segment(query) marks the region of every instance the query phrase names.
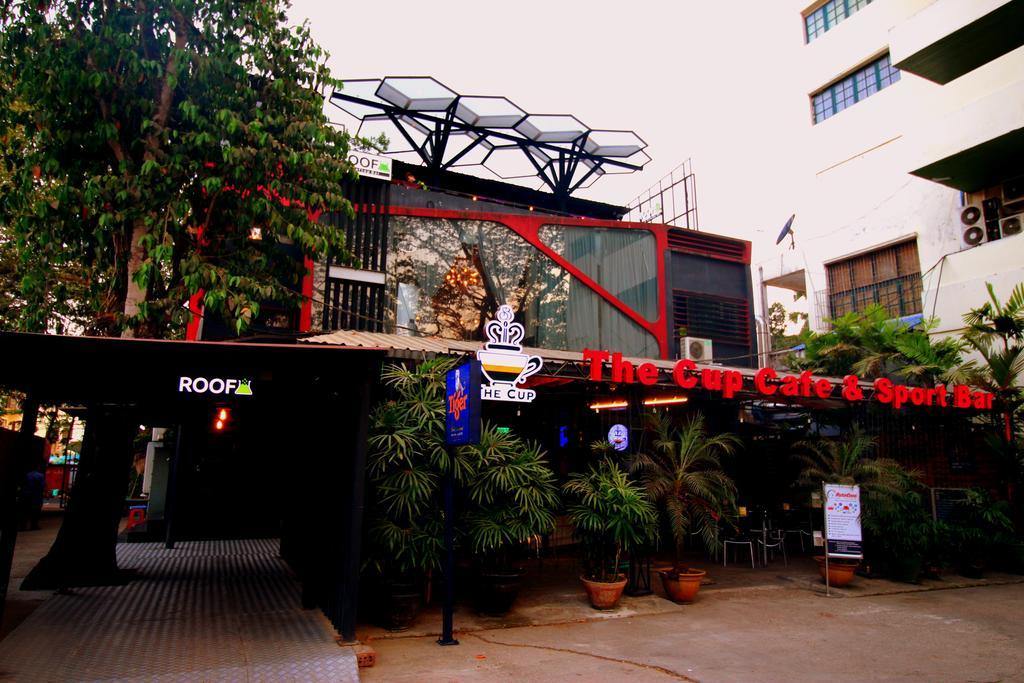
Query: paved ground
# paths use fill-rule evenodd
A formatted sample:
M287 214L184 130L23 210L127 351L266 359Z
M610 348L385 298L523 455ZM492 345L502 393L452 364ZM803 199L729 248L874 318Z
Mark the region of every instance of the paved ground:
M42 513L40 530L22 531L18 533L12 565L11 575L3 619L0 623L0 639L4 638L47 598L51 595L52 591L20 591L18 587L40 558L46 554L53 542L63 518L63 513L50 507Z
M300 610L298 586L277 554L277 540L184 542L169 552L160 544L119 544L119 566L136 568L142 576L123 587L78 588L66 594L51 595L0 643L0 680L21 681L359 681L353 650L336 645L332 628L317 610Z
M457 633L461 645L441 648L430 635L373 640L379 656L376 667L362 670L364 681L610 681L825 681L1024 681L1024 584L855 597L827 597L802 589L707 591L695 603L663 613L577 623Z
M678 614L680 607L666 599L656 571L652 571L651 595L624 598L617 609L599 612L592 609L577 580L581 571L578 561L570 556L528 563L521 591L512 612L502 617L489 617L478 614L473 608L471 596L462 595L457 603L454 621L456 628L463 633L526 626L538 626L663 614ZM789 591L824 595L825 589L816 564L808 554L791 556L787 565L778 558L766 567L751 568L751 564L730 563L726 568L698 554L694 554L687 559L690 566L706 570L708 575L699 595L717 599L736 592L755 593L786 591L779 599L786 600ZM831 590L835 596L856 598L1024 582L1024 577L988 571L984 579L970 579L949 573L938 579L912 584L859 577L848 587ZM425 609L409 631L399 633L391 633L370 624L362 624L356 633L360 640L375 642L384 639L439 635L442 618L438 596L434 596L433 605ZM363 602L374 599L372 595L366 595Z
M455 618L461 645L444 649L435 643L441 621L437 607L427 610L411 630L400 635L363 625L359 635L379 652L377 666L360 672L367 681L564 681L568 680L811 681L825 680L1024 681L1024 577L993 574L978 582L951 575L917 586L858 578L852 586L827 599L811 559L800 555L764 568L703 564L712 579L693 605L679 606L664 600L655 574L652 596L625 598L617 611L594 612L575 581L578 568L570 557L533 563L514 613L502 619L477 616L464 599ZM124 587L79 589L71 595L21 592L15 587L51 542L60 519L44 519L43 531L20 533L3 631L16 627L0 644L0 680L35 681L101 680L202 681L259 680L274 681L357 680L352 651L334 645L333 632L318 612L297 610L297 588L277 556L274 542L182 544L170 554L158 545L121 545L121 565L141 567L146 578Z

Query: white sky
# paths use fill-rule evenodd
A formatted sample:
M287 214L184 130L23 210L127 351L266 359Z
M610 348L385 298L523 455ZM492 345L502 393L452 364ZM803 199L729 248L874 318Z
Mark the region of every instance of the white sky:
M429 75L465 95L504 95L531 113L571 113L593 128L632 129L646 141L652 161L641 173L603 178L577 195L623 206L689 157L696 173L701 230L752 240L754 264L776 255L775 237L793 209L802 182L791 150L808 124L808 98L795 89L794 70L803 45L800 15L781 2L764 0L631 2L531 0L504 3L451 1L328 2L324 0L295 0L290 15L295 23L309 18L314 38L331 53L329 64L336 78Z

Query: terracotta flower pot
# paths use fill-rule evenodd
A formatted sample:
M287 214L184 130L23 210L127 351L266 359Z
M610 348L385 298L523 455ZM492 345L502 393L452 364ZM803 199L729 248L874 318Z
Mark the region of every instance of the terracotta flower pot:
M852 582L856 568L859 564L859 560L850 560L830 558L828 564L828 584L833 587L843 587L848 585ZM825 556L816 556L814 558L818 565L819 571L823 581L826 581Z
M678 573L672 570L665 570L659 571L666 594L672 601L679 603L689 603L695 599L702 581L706 574L704 570L689 569Z
M624 576L620 574L621 580L613 582L602 582L589 580L583 576L580 577L592 605L596 609L604 610L614 608L618 602L626 585L627 580Z

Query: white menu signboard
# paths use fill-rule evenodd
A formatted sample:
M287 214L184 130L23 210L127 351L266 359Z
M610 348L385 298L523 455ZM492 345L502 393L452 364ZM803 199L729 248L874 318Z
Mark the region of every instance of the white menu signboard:
M853 485L824 484L824 506L827 553L830 557L862 559L861 507L859 486Z

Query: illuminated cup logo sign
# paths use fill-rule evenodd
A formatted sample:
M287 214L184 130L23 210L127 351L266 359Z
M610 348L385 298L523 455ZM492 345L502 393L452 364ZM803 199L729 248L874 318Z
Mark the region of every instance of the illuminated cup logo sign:
M518 388L526 379L540 370L544 361L538 356L532 356L522 353L521 342L526 332L521 324L514 322L514 313L509 305L501 305L498 310L495 320L489 321L484 327L489 341L476 354L481 364L482 372L491 384L481 386L481 399L520 402L530 402L536 397L536 391Z
M609 444L611 444L616 451L624 451L628 448L629 442L629 433L627 427L622 424L615 424L609 430L607 438Z
M200 394L225 395L252 396L251 379L190 377L180 376L178 389L179 393Z

